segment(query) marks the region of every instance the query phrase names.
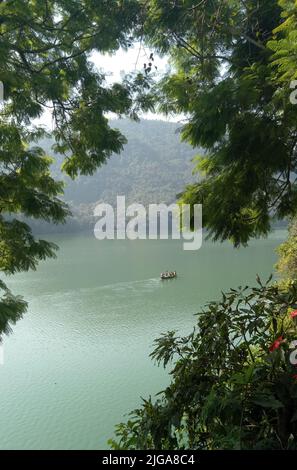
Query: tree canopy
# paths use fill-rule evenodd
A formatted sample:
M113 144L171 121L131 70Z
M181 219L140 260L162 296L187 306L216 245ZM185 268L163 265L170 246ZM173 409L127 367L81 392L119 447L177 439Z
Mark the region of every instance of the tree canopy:
M36 143L46 132L35 122L47 108L52 113L55 144L55 149L64 155L63 170L73 178L80 174L92 174L113 153L120 153L126 138L118 131L109 126L105 113L112 112L119 115L136 115L138 103L137 97L132 101L132 96L137 88L137 82L131 87L126 83L108 86L105 80L104 73L96 70L91 60L91 52L96 51L102 53L113 52L120 48L128 48L130 44L130 33L133 26L137 27L138 15L138 5L136 1L96 0L61 0L55 1L33 0L8 0L0 3L0 79L4 86L4 102L1 109L0 128L0 270L7 274L22 270L35 269L38 261L54 254L57 247L43 240L36 240L33 236L30 227L16 218L17 213L56 223L63 222L69 211L59 197L63 191L63 185L53 179L50 173L50 160ZM26 305L22 300L13 296L1 280L0 288L4 295L0 300L1 331L9 331L9 321L13 322L24 313ZM145 97L140 103L145 108ZM140 76L138 84L144 85Z
M297 2L272 0L186 1L161 1L155 0L142 5L146 10L145 20L141 32L144 41L157 52L168 54L173 67L154 88L159 109L168 113L184 113L186 120L181 137L195 147L206 148L207 155L197 159L196 170L204 176L203 180L188 186L183 195L182 203L203 203L204 225L215 240L231 239L235 245L246 244L251 237L266 235L270 230L272 217L281 219L295 214L297 206L295 176L297 162L296 155L296 127L297 107L290 102L290 81L296 78L295 58L297 47L296 34Z

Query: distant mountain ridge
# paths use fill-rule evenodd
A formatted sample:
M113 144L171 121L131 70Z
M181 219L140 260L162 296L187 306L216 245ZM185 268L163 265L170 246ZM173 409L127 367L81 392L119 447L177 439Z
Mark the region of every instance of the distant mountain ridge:
M60 172L62 157L54 154L51 149L52 143L49 139L41 141L39 145L43 147L49 155L53 155L56 161L52 169L56 178L65 180L66 185L64 198L72 208L73 216L63 230L70 230L88 226L94 222L93 213L94 205L99 202L115 204L117 195L125 195L127 204L140 203L146 206L151 203L171 203L176 201L176 195L184 189L185 185L193 180L192 172L193 168L192 159L199 151L180 141L179 124L161 121L149 120L143 120L138 123L125 119L111 121L111 125L121 131L128 141L120 155L114 155L92 176L80 176L74 181ZM33 230L51 231L55 228L48 224L32 221ZM60 226L54 230L61 230Z

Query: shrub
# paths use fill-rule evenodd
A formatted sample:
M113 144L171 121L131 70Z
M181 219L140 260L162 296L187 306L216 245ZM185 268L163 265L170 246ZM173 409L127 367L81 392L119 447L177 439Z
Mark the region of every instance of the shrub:
M172 330L155 341L156 347L151 356L159 364L173 364L171 372L172 380L169 386L154 399L143 400L142 406L132 412L129 420L116 426L116 440L108 441L113 449L297 449L297 394L296 369L291 362L296 353L290 349L292 341L297 339L297 318L291 311L297 307L297 285L292 283L286 292L270 280L263 285L258 277L256 288L240 287L223 294L220 301L209 303L204 310L197 315L197 325L187 337L178 337Z

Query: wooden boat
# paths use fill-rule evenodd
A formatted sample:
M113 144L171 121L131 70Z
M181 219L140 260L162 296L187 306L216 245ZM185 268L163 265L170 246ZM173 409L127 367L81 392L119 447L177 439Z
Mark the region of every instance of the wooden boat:
M162 272L160 276L161 280L172 279L177 277L177 275L176 271L172 272L168 272L169 271L165 272Z

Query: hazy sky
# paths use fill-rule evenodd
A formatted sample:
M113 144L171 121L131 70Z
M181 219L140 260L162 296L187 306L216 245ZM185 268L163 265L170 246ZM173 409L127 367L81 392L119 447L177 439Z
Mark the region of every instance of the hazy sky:
M121 81L121 76L130 72L137 71L137 70L142 71L144 64L150 62L148 57L150 52L138 45L130 48L128 51L120 50L113 55L104 55L97 53L92 54L92 59L98 71L104 71L107 75L106 79L109 84L117 81ZM158 56L155 56L154 65L157 66L157 72L155 69L155 73L161 73L165 71L168 66L167 58L162 58ZM37 122L51 129L53 128L53 123L50 111L46 110L42 118ZM143 118L151 119L174 120L158 114L146 113ZM178 116L175 120L179 120Z
M92 57L96 67L110 73L111 74L108 81L120 81L122 73L129 73L138 70L142 71L144 63L148 64L150 51L138 45L136 45L127 51L119 50L115 55L103 55L95 52ZM154 65L156 65L159 72L165 71L168 64L167 59L155 55Z

